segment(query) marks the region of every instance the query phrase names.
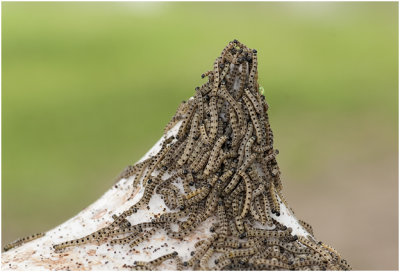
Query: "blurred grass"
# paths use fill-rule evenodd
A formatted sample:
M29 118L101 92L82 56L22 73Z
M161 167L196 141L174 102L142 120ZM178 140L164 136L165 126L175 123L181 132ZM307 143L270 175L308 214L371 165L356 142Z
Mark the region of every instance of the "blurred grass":
M193 94L194 87L201 84L200 74L211 68L213 62L228 41L236 38L259 52L259 76L270 106L270 119L276 138L276 146L281 152L279 160L284 176L312 184L319 182L314 175L324 167L323 162L333 157L360 163L377 161L383 156L397 154L398 66L398 8L395 2L277 3L130 3L126 2L100 3L2 2L2 234L3 244L21 236L49 229L71 217L95 200L112 185L112 180L125 166L138 160L158 138L180 102ZM343 154L356 154L349 157Z

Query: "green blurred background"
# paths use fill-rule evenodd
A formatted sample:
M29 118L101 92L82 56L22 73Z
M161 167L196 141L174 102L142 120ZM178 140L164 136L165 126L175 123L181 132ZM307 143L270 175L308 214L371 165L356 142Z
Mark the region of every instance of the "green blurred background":
M28 3L2 2L2 245L21 236L50 229L70 218L96 200L113 184L113 180L122 169L138 160L159 138L165 125L172 116L180 102L193 94L195 86L201 85L200 74L211 68L214 60L229 41L235 38L259 51L259 77L270 106L270 117L284 182L284 192L297 217L311 223L317 237L339 250L355 269L398 269L398 145L398 4L394 2L365 2L303 3L279 2L257 3L199 3L57 2Z

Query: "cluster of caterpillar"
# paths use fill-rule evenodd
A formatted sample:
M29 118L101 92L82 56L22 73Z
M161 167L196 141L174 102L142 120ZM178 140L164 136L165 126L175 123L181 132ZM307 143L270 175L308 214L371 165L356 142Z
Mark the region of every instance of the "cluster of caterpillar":
M235 39L227 45L214 63L212 70L202 74L202 78L209 78L201 87L196 87L193 98L183 102L170 122L165 129L165 133L181 121L177 134L166 139L158 153L139 163L126 169L119 177L128 178L134 175L133 186L141 184L145 187L144 194L140 201L115 218L108 226L82 238L54 245L55 250L95 241L128 244L133 247L150 238L158 229L164 229L169 237L178 239L188 236L203 222L213 216L218 220L211 228L212 236L197 243L190 259L183 261L175 251L148 262L138 262L123 266L133 270L155 270L164 260L174 259L177 270L201 269L206 270L322 270L326 269L349 270L350 266L337 252L330 247L316 241L311 237L300 237L292 234L292 229L280 224L275 218L281 214L280 205L281 200L288 207L282 195L282 186L279 168L276 159L278 151L273 148L273 135L267 114L268 106L264 96L259 92L257 51L250 49ZM125 218L146 207L154 194L159 194L170 211L165 213L149 222L132 225ZM302 222L311 233L311 226Z

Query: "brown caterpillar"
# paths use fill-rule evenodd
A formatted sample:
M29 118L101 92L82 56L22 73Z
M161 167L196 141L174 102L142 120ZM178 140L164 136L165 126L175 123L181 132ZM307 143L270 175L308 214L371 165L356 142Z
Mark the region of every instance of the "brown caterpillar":
M7 251L11 249L22 245L23 244L28 242L39 238L44 236L46 234L44 233L38 233L26 237L20 238L15 241L5 245L4 247L4 251Z
M246 82L248 70L248 64L247 62L243 62L240 67L241 72L240 77L240 83L239 88L236 99L237 100L241 97L242 97L244 91L244 87Z
M155 267L167 260L173 258L179 254L175 251L174 252L164 255L149 262L147 263L151 266L153 266Z
M310 233L312 235L314 235L313 230L311 225L302 220L298 220L298 221L302 227L306 229L306 231Z
M257 139L257 143L260 144L263 138L264 133L262 130L263 127L261 126L258 117L257 119L257 115L249 99L245 96L244 95L243 99L245 103L248 108L251 120L254 125L254 128L256 132Z
M198 202L202 200L209 194L210 190L210 186L204 186L206 187L202 187L195 195L190 197L191 198L186 197L186 205L190 205Z
M257 51L255 50L253 50L252 55L252 65L249 76L249 84L247 84L251 87L255 87L255 82L257 70L257 64L258 66L257 57ZM258 91L258 88L257 89Z
M240 176L239 174L235 174L229 184L225 187L224 191L225 195L228 195L235 187L239 182L240 180Z
M274 183L270 183L268 188L269 190L268 198L271 206L271 212L276 214L278 217L280 214L280 205L277 199L275 191L275 186L272 184Z
M210 173L210 169L212 168L213 164L215 164L217 156L221 150L222 146L227 139L227 135L226 137L225 135L218 139L213 148L211 152L209 160L205 168L204 173L205 175L209 175Z
M262 265L266 267L264 268L271 269L278 268L282 268L286 270L289 270L290 268L290 266L282 262L275 260L262 259L258 259L254 261L254 264L258 265Z
M221 77L220 75L221 80L224 80L226 75L227 75L228 71L230 67L230 64L229 63L225 63L223 69L221 73Z
M301 236L298 237L298 238L300 242L304 245L305 245L316 252L318 252L326 261L330 262L332 259L332 258L329 253L328 253L321 247L305 238Z
M229 114L231 123L232 131L232 147L236 147L239 141L241 136L240 133L241 133L240 130L237 118L232 108L230 108Z
M198 134L198 123L199 115L196 113L195 113L189 135L189 139L185 147L184 151L182 155L178 161L178 165L180 165L182 166L187 160L194 149L194 146L197 134Z
M195 108L195 104L193 101L189 101L188 103L187 101L188 106L188 110L186 111L185 116L184 118L177 134L177 139L179 139L183 138L183 137L186 132L187 127L189 122L191 118Z
M208 144L212 143L211 142L208 136L206 131L205 126L206 125L202 124L200 125L200 129L201 141L202 139L203 143Z
M219 233L220 235L221 241L226 237L228 236L228 223L227 218L225 213L224 204L222 200L219 200L218 205L218 213L217 213L220 224L220 229Z
M230 265L232 261L229 259L225 259L221 261L218 261L218 263L213 269L213 270L218 271L222 270L223 268L228 266Z
M111 245L116 244L125 244L130 242L141 236L140 234L143 234L138 232L136 233L134 233L123 238L117 239L110 241L110 243Z
M199 161L195 161L190 167L196 173L200 171L200 169L204 167L204 166L207 162L209 158L211 152L209 151L207 151L207 152L202 155L204 156L199 157L200 159Z
M219 56L214 63L214 67L213 72L214 80L213 84L212 95L215 96L217 92L220 81L219 64L221 59Z
M218 123L217 103L217 99L214 95L210 100L210 106L209 104L210 112L210 129L208 137L210 142L214 141L215 138L217 134L218 124Z
M250 91L250 90L246 88L245 91L245 93L248 98L251 102L257 114L260 114L262 111L262 109L258 101L257 102L257 98L253 96L253 95Z
M246 186L246 196L245 200L244 207L240 215L241 218L244 218L247 214L249 210L251 202L252 196L251 180L250 179L247 174L243 172L239 172L240 176L241 175L245 182Z
M261 224L266 225L271 222L266 221L268 220L267 214L266 216L265 211L263 208L262 205L263 200L259 197L256 197L254 200L254 204L256 208L257 213L260 215Z
M218 235L214 234L203 243L199 246L197 250L193 256L188 262L184 263L184 266L190 266L194 264L199 258L201 258L209 248L214 241L218 238Z
M136 246L142 242L148 239L155 233L157 229L155 228L154 228L150 230L146 233L137 239L133 241L130 245L131 249L132 248Z
M242 165L244 158L245 152L245 148L246 144L249 140L251 136L253 133L253 125L251 124L249 124L247 128L246 134L245 135L240 146L238 151L239 155L239 159L238 164L241 165Z
M212 247L210 247L203 256L202 258L201 256L200 263L200 267L204 270L210 270L208 264L209 261L211 257L214 252L214 248Z

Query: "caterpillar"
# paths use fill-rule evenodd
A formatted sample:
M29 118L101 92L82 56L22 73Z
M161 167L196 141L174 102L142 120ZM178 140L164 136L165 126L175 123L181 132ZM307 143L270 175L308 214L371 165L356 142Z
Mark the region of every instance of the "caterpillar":
M200 267L204 270L210 270L209 267L208 263L211 257L215 250L214 251L214 247L210 247L203 256L200 260Z
M239 174L241 175L245 182L246 186L246 196L245 200L244 207L240 215L241 218L244 218L247 214L249 210L251 202L252 196L252 194L251 181L249 177L246 173L240 172Z
M148 239L155 233L157 229L155 228L152 229L148 231L148 232L141 236L137 239L133 241L130 245L131 249L132 248L136 246L142 242Z
M240 146L238 151L239 157L238 165L242 165L244 159L245 149L246 144L250 138L253 132L253 125L251 124L249 124L247 128L247 130L245 135Z
M300 243L301 243L306 246L318 253L327 261L330 262L332 259L332 257L322 248L316 244L310 241L302 236L299 236L298 238Z
M216 96L213 96L210 100L210 106L209 104L210 114L210 128L208 136L210 142L214 141L215 138L217 134L218 124L217 102L217 100Z
M140 238L141 235L142 234L137 232L120 239L116 239L111 241L110 242L111 245L118 244L125 244L130 242L136 239L137 237L138 239L138 234Z
M20 238L13 242L5 245L3 249L5 250L3 251L7 251L11 249L22 245L23 244L28 242L39 238L44 236L46 234L44 233L37 233L26 237Z
M280 205L277 199L275 192L275 187L273 183L270 183L268 187L269 190L267 191L269 192L268 197L270 204L272 208L271 207L271 212L277 215L278 217L280 214Z
M312 235L314 235L312 226L309 224L302 220L298 220L298 221L302 227L306 229L306 231L310 233Z
M225 135L218 139L211 152L210 157L204 171L205 176L210 174L210 170L215 163L217 158L217 155L220 153L222 146L227 139L227 135L226 137Z
M249 99L245 96L244 95L243 99L245 103L248 108L251 120L254 125L254 128L256 133L257 139L257 143L260 144L261 142L265 137L263 137L264 135L264 133L262 129L263 128L260 124L259 120L257 117L257 115Z
M174 252L164 255L153 260L147 263L151 266L157 266L167 260L173 258L178 255L178 252L174 251Z
M185 147L184 151L182 155L178 161L178 165L180 165L182 166L187 160L192 152L194 148L194 147L196 136L198 132L198 123L199 115L196 113L195 113L189 135L189 139Z
M257 57L257 51L255 50L253 50L252 55L252 65L251 70L249 76L249 86L251 87L255 87L254 85L256 73L257 73L257 64L258 66Z
M253 95L247 87L245 90L245 93L247 97L251 102L257 114L260 114L262 110L262 109L256 98L256 97L253 96Z

